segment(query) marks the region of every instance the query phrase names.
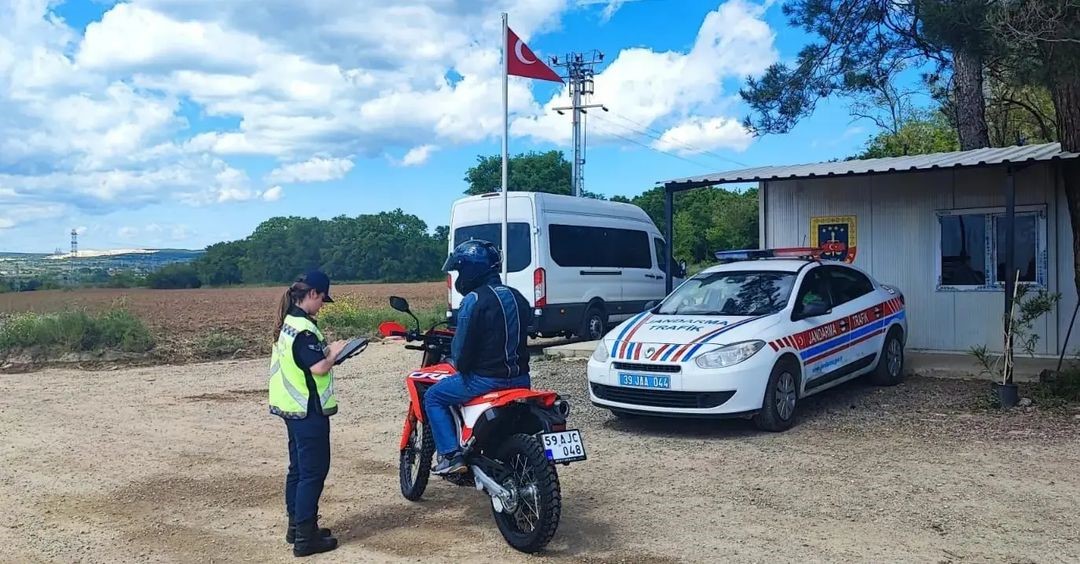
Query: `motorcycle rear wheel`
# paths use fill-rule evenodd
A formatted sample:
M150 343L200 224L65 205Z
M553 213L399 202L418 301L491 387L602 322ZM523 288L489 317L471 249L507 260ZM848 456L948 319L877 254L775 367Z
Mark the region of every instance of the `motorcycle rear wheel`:
M518 491L516 508L513 513L498 512L492 504L493 517L504 539L515 549L527 553L534 553L543 549L553 537L559 524L561 513L561 489L555 467L546 457L540 441L536 437L525 434L515 434L500 447L496 458L503 463L512 476L501 485Z
M400 451L399 460L399 479L402 495L410 501L418 501L425 491L429 479L432 459L435 448L434 441L429 427L423 422L415 420L408 446Z

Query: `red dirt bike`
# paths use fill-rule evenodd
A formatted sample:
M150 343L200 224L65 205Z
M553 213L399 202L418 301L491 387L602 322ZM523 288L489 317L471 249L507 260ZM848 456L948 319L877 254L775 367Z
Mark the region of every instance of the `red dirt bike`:
M519 388L492 392L476 398L453 410L459 443L465 456L467 472L440 477L458 486L471 486L489 495L494 519L504 539L517 550L531 554L544 548L556 532L561 515L561 489L555 465L587 460L579 430L565 428L570 405L555 392ZM418 345L404 345L411 350L423 351L421 369L407 375L406 384L410 400L400 445L399 475L402 494L410 501L419 501L428 484L435 445L426 417L423 399L426 391L440 380L454 374L456 370L446 362L454 332L448 329L435 329L446 322L437 323L421 335L419 322L403 298L391 297L391 307L416 319L416 329L410 330L395 322L384 322L380 327L381 334L388 337L403 337L406 342L422 342Z

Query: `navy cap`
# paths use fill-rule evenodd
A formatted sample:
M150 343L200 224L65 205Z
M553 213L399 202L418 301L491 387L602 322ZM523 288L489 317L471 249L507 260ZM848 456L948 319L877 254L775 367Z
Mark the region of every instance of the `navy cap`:
M334 300L330 296L329 290L330 288L330 282L329 278L325 273L315 270L317 271L310 271L303 276L303 281L311 287L325 296L323 301L331 304Z

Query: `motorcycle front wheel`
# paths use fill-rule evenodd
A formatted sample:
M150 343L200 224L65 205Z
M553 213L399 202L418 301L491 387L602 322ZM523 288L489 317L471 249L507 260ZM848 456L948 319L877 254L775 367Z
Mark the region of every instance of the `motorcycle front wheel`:
M399 458L399 478L401 490L404 497L412 502L420 499L424 492L428 483L432 459L435 448L434 441L429 428L425 422L414 420L412 429L407 446L401 450Z
M497 458L511 475L501 484L514 492L515 503L512 511L500 512L492 505L493 516L503 537L513 548L526 553L534 553L543 549L555 534L561 515L561 491L558 476L554 466L546 457L541 442L536 437L525 434L517 434L512 436L499 448Z

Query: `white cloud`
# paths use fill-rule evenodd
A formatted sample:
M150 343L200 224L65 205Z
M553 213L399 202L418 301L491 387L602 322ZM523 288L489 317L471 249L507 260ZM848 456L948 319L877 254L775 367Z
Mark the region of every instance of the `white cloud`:
M281 184L333 180L349 174L356 159L405 152L400 164L411 167L426 162L438 147L495 140L502 134L499 11L511 12L510 26L543 57L534 36L557 30L565 13L581 7L587 0L360 0L343 12L335 0L272 2L257 0L132 0L112 6L82 34L50 12L55 0L21 0L0 3L0 227L162 203L208 206L282 198ZM772 32L761 18L763 8L742 0L729 0L704 19L693 47L685 52L625 48L597 78L597 97L617 116L662 129L698 124L704 133L725 98L722 81L758 72L776 58ZM549 108L566 102L564 94L548 97L552 84L510 77L512 133L564 144L569 139L569 117L555 115ZM239 156L273 157L280 166L261 179L269 189L256 190ZM589 122L590 141L605 138L599 119ZM630 0L610 0L602 10L608 17ZM210 127L187 121L195 113L221 126ZM712 133L703 143L729 138Z
M717 117L715 113L728 101L722 85L725 79L740 79L746 75L760 73L778 58L773 32L763 19L764 7L744 0L728 0L704 18L693 46L688 52L665 51L661 52L639 47L623 49L595 78L595 101L608 107L611 115L595 110L588 115L596 117L588 122L590 141L600 141L618 136L640 135L642 130L666 123ZM570 105L568 89L564 89L544 105L543 112L513 120L512 133L558 144L569 144L571 132L569 115L557 115L552 108Z
M401 165L406 166L416 166L425 163L429 158L433 152L438 148L430 144L420 145L409 150L401 160Z
M353 168L354 163L346 158L331 158L315 157L308 161L290 164L273 170L267 177L269 182L292 183L298 182L303 183L328 181L342 178Z
M0 209L0 228L5 229L36 221L49 220L54 221L65 216L66 206L58 204L31 202L27 203L4 204Z
M276 185L263 192L262 199L268 202L272 202L280 200L283 196L283 190L281 186Z
M186 240L193 235L190 227L184 224L163 224L152 223L139 226L122 226L116 230L116 237L121 240L134 242L140 246L155 247Z
M258 57L265 54L266 47L256 38L227 29L215 22L179 21L136 4L121 3L106 12L100 21L89 24L75 61L82 68L115 72L144 70L149 71L165 67L199 68L204 70L245 72L254 70Z
M720 117L709 119L690 119L666 131L652 145L659 150L684 154L695 154L717 149L745 150L753 142L752 134L736 119Z
M586 6L603 5L604 8L601 14L601 21L606 22L610 21L617 11L624 5L639 0L577 0L577 4L580 6Z

